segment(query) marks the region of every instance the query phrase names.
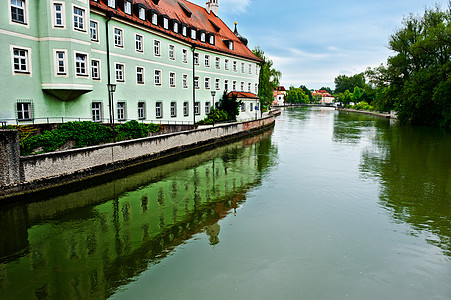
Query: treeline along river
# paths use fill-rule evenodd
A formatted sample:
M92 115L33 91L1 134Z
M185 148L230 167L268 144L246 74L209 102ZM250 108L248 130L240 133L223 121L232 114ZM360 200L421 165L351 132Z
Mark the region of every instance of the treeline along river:
M395 122L371 116L339 112L326 108L298 108L283 110L273 130L158 165L144 165L137 169L92 182L76 189L27 196L21 203L0 206L0 299L99 299L111 297L122 299L451 299L451 132L434 128L402 126Z

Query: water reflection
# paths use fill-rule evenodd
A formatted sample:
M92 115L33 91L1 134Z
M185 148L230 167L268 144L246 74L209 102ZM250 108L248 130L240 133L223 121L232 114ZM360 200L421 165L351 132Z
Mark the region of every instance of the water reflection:
M365 116L340 114L339 113L334 131L334 139L342 141L355 143L362 139L366 139L368 143L364 146L361 156L360 172L363 179L370 178L378 181L381 186L379 198L381 206L388 211L395 222L402 222L410 224L412 229L410 234L419 236L423 234L429 243L441 248L446 255L451 256L451 161L449 157L451 150L451 132L434 128L404 126L390 124L387 120L372 120ZM351 122L346 122L350 118L355 119Z
M170 163L106 182L77 192L61 195L42 201L11 207L0 207L0 299L27 299L35 297L39 299L104 298L110 296L118 287L129 282L138 274L167 255L177 246L203 231L208 235L210 244L215 245L219 243L220 226L218 221L237 208L244 201L248 190L260 184L262 177L275 162L275 150L271 140L271 131Z

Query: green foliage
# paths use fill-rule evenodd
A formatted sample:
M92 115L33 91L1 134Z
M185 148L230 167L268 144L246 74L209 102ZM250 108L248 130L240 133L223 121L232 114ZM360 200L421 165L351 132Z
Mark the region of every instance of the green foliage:
M226 112L222 110L216 109L212 109L211 111L204 120L202 120L198 123L201 125L209 125L221 122L228 120L228 116Z
M329 94L333 94L333 92L331 88L329 87L321 87L320 90L324 90L328 92Z
M377 88L375 104L378 108L393 109L398 110L398 117L401 121L434 126L451 127L451 46L451 10L442 11L437 7L433 9L426 9L423 16L410 15L404 19L402 28L396 31L390 38L389 49L395 52L394 56L389 57L386 64L366 72Z
M353 109L360 110L364 110L373 111L374 109L375 108L370 105L365 101L362 101L352 107Z
M219 103L219 109L225 112L228 120L236 120L236 116L238 116L240 112L240 108L243 101L239 101L238 102L236 94L231 97L229 97L228 91L224 91L223 95Z
M120 124L116 126L117 139L118 141L125 140L147 137L149 133L149 129L145 124L137 122L136 120L132 120L122 124Z
M270 59L265 56L264 52L261 48L257 46L252 52L263 61L260 64L259 82L258 95L260 99L261 107L266 107L272 104L273 98L273 91L279 86L279 82L281 77L281 72L273 68L273 63Z
M352 91L355 87L364 88L365 86L365 78L363 73L359 73L349 77L345 75L339 75L339 76L335 78L334 83L335 81L335 92L336 94L343 93L347 90Z
M305 85L301 85L299 88L303 90L306 96L307 95L309 99L309 101L311 101L313 100L313 96L311 90L308 89Z
M286 102L291 103L308 103L310 102L309 98L305 93L303 89L299 88L295 88L292 86L291 85L288 91L287 90L286 98Z

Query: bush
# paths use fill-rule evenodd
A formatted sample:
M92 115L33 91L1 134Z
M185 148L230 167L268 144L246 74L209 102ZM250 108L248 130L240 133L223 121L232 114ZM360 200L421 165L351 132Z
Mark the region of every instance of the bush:
M216 109L212 109L210 113L208 114L206 118L198 122L198 124L203 125L209 125L220 122L228 120L228 115L225 111Z
M137 122L136 120L132 120L122 124L120 124L116 126L117 139L118 141L125 140L147 137L149 133L149 129L145 124Z
M366 110L371 111L375 110L374 107L373 107L370 105L365 101L362 101L352 107L353 109L360 110Z

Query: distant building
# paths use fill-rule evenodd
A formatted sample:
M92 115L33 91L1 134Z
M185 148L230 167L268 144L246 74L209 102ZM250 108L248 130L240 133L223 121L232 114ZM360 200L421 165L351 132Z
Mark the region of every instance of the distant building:
M261 116L259 102L259 97L256 95L250 92L230 92L228 97L237 96L237 100L242 102L242 104L240 108L240 113L237 117L237 120L240 121L244 120L255 119Z
M286 91L284 87L285 86L279 86L273 91L273 95L274 99L272 105L283 106L285 103L285 99Z
M335 99L330 93L324 90L315 90L312 92L312 96L315 97L316 95L320 95L321 97L320 104L329 104L334 103L334 99Z

